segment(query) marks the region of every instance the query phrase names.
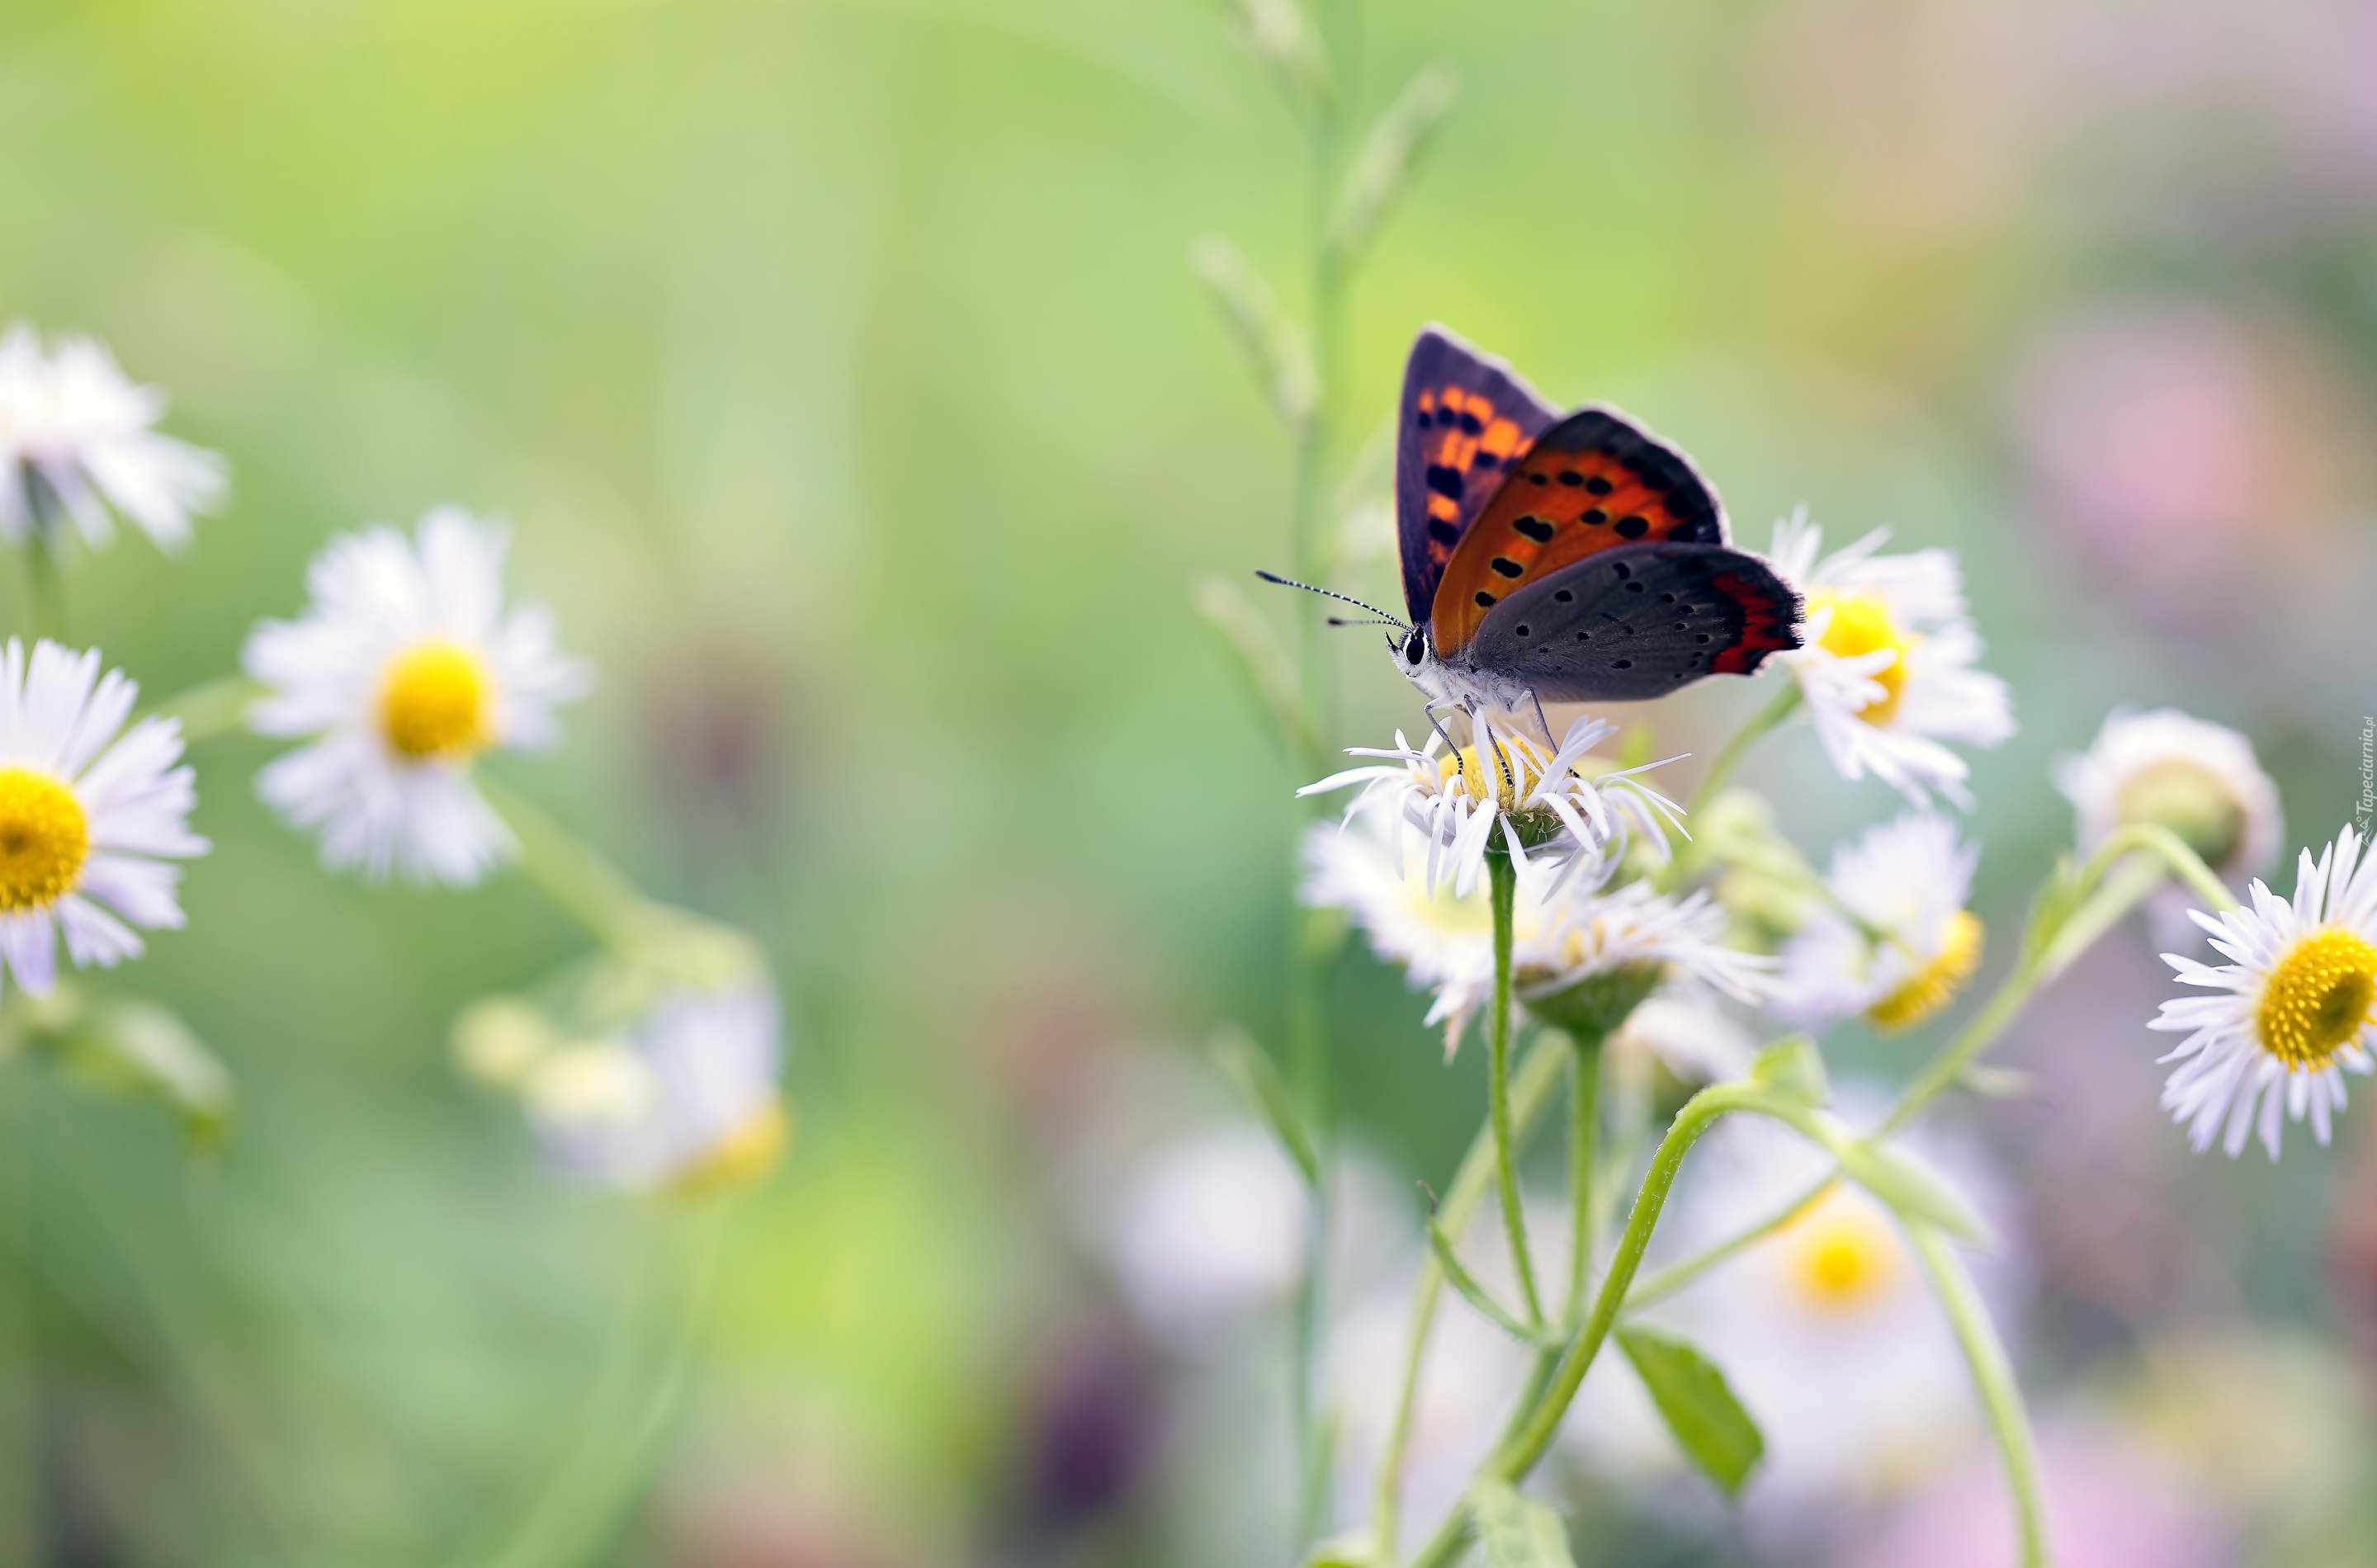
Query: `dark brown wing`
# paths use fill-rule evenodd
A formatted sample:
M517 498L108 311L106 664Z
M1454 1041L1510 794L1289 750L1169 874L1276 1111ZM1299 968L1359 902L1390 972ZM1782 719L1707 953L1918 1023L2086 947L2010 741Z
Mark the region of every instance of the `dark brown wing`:
M1397 438L1397 504L1401 562L1407 605L1415 625L1427 625L1439 580L1465 530L1487 505L1510 463L1559 417L1505 363L1476 351L1439 326L1422 330L1407 360Z

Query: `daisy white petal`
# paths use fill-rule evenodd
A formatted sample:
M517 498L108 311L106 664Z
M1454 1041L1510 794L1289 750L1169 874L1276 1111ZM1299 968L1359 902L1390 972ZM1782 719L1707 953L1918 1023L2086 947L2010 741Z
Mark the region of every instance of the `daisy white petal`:
M186 827L194 798L190 771L182 765L178 724L152 718L117 735L137 692L132 682L114 671L102 672L97 652L77 653L43 640L28 653L12 639L0 652L0 961L29 991L43 995L55 984L59 929L74 964L111 964L143 951L135 928L177 928L184 922L174 892L178 871L164 860L204 854L209 845Z
M162 394L126 379L106 349L89 339L68 337L45 351L34 329L19 322L0 337L0 538L20 545L34 528L72 521L88 545L102 547L113 538L113 512L125 516L161 545L173 549L187 540L192 518L219 505L225 488L225 468L220 457L158 433L153 427L165 408Z
M587 667L559 652L550 616L535 605L504 609L501 572L508 544L503 531L450 506L428 513L412 540L385 526L332 540L307 571L313 604L299 622L263 622L251 635L243 659L248 675L269 689L250 709L250 725L263 735L311 738L259 774L258 794L295 827L318 832L325 864L382 879L393 870L417 880L472 884L514 847L510 835L471 780L475 759L492 748L543 748L559 737L555 709L591 688Z
M2010 694L2002 680L1971 667L1982 651L1965 607L1960 569L1952 552L1935 549L1892 557L1878 553L1888 533L1880 530L1821 560L1822 529L1808 521L1804 509L1776 525L1770 558L1779 574L1805 595L1808 611L1805 647L1779 655L1797 677L1819 737L1838 772L1853 781L1872 773L1922 806L1934 791L1965 805L1966 764L1941 742L1993 748L2013 733Z

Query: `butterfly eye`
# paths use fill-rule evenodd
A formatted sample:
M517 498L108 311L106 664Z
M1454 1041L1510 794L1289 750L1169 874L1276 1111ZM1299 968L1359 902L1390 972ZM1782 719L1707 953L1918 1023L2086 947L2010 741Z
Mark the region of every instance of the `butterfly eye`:
M1407 663L1415 668L1421 664L1425 656L1425 638L1422 630L1415 628L1406 644L1404 652Z

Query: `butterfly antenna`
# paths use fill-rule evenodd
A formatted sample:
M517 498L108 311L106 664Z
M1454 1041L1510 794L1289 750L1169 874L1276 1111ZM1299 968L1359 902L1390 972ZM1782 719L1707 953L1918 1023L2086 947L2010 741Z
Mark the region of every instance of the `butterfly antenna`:
M1391 627L1400 629L1408 629L1403 622L1380 618L1368 619L1354 619L1333 616L1326 618L1325 624L1333 628L1362 627L1371 626Z
M1380 617L1380 623L1409 630L1409 624L1371 604L1338 592L1292 580L1258 569L1255 573L1258 578L1270 583L1299 589L1352 604ZM1332 625L1362 624L1332 619Z

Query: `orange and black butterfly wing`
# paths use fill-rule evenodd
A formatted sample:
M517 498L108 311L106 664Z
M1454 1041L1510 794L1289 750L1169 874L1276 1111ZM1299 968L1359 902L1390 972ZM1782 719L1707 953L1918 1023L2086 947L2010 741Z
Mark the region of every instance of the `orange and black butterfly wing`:
M1523 679L1545 701L1632 700L1661 697L1707 675L1753 673L1768 653L1799 646L1800 597L1763 560L1719 544L1666 543L1619 545L1529 578L1486 614L1467 655L1475 667Z
M1462 654L1497 603L1557 570L1603 551L1652 542L1722 545L1728 538L1724 512L1714 494L1682 454L1612 410L1590 406L1559 421L1537 437L1516 462L1506 465L1499 485L1450 555L1430 607L1431 643L1440 658Z
M1422 330L1407 361L1397 439L1397 505L1401 562L1407 605L1415 625L1428 625L1439 581L1462 538L1494 494L1509 466L1559 417L1509 365L1471 347L1439 326Z

